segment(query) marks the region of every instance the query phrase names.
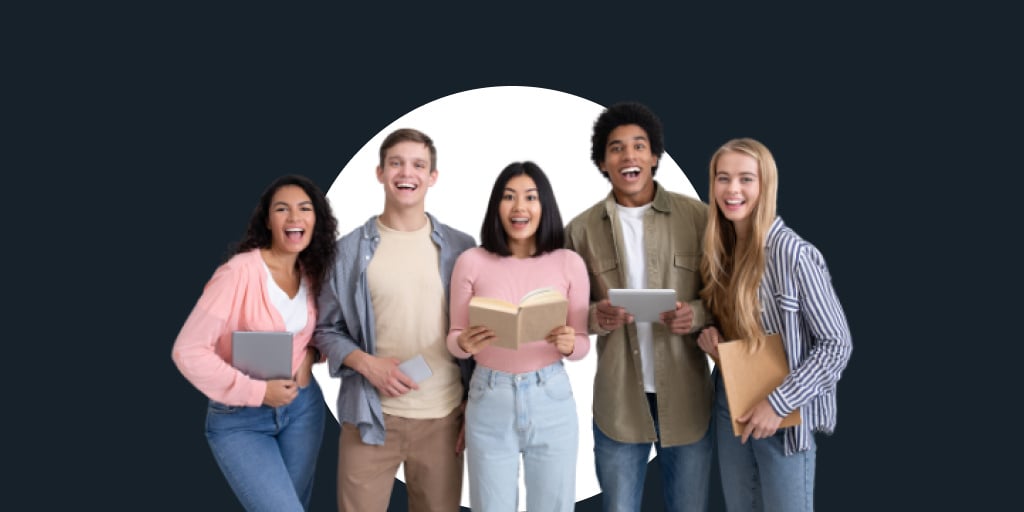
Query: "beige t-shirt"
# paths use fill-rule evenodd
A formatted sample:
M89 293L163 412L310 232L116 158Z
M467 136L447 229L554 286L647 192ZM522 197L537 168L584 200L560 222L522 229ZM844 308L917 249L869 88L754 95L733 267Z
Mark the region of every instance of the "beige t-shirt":
M432 227L429 221L420 230L409 232L397 231L384 225L378 220L380 243L368 267L368 282L375 317L376 339L376 356L391 357L404 361L418 354L423 355L434 375L419 383L420 388L399 397L381 397L383 413L408 418L425 419L446 417L460 402L463 394L459 368L446 346L447 325L447 305L439 268L439 249L430 238Z

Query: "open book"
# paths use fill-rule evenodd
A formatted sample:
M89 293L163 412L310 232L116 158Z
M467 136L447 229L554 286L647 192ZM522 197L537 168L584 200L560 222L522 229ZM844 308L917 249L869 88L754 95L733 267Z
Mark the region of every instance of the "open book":
M559 292L550 288L539 288L528 293L516 304L498 299L483 297L473 297L469 304L469 326L487 326L496 333L497 339L492 345L509 349L517 350L520 344L544 339L549 332L556 327L566 325L568 309L568 300Z
M718 345L721 372L733 428L734 436L741 436L744 426L735 420L744 414L781 384L790 371L780 334L770 334L759 350L751 353L749 343L744 340L725 342ZM782 420L778 428L784 428L800 424L801 420L800 411L796 409Z

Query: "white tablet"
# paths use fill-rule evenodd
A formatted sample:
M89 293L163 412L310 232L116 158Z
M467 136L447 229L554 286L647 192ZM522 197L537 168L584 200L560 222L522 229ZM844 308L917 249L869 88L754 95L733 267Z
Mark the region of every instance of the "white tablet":
M625 308L638 322L659 322L661 313L674 310L676 301L676 292L672 289L608 289L608 295L609 301L613 306Z

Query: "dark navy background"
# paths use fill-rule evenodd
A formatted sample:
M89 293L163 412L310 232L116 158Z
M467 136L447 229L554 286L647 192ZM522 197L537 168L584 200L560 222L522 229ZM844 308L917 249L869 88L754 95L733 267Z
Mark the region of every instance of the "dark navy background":
M5 159L16 178L4 189L30 205L9 213L10 252L38 239L48 250L29 248L27 266L13 269L9 290L22 304L11 319L30 381L51 381L14 394L13 407L43 403L44 419L8 414L10 465L21 476L14 486L41 509L94 505L113 510L232 510L239 509L202 436L206 399L178 374L169 356L172 342L208 278L238 237L261 190L277 175L294 172L310 176L326 191L354 153L393 119L439 97L480 87L518 85L555 89L606 105L625 99L646 102L664 121L667 150L706 201L706 164L716 147L733 136L757 137L774 152L780 168L779 214L824 254L851 325L855 350L838 388L839 422L835 435L819 437L816 508L827 511L984 508L998 502L993 489L1006 488L1007 477L987 473L989 456L1004 454L1003 435L979 436L969 430L999 420L985 401L993 389L1010 389L1012 373L991 371L1001 360L979 348L998 333L993 324L1013 314L1002 294L1020 283L1015 261L1002 250L1019 170L1019 102L1014 95L1019 43L1004 13L975 9L843 6L655 10L643 3L561 14L556 6L494 5L441 14L434 5L327 8L249 2L198 4L84 5L7 13ZM328 419L312 509L334 510L338 426ZM650 469L644 510L661 510L656 464ZM712 510L723 510L717 473L712 480ZM390 510L406 510L399 484ZM597 497L577 505L580 511L598 510ZM582 168L579 179L598 179L593 168ZM449 142L439 156L459 150Z

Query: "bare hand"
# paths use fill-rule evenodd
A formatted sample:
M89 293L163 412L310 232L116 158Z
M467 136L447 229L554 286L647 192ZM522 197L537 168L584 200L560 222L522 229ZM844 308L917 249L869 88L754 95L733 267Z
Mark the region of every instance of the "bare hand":
M690 305L684 302L676 302L675 310L661 313L661 319L669 328L673 334L685 334L689 333L693 326L694 313Z
M561 326L552 329L546 337L546 341L553 344L560 353L564 356L568 356L573 353L575 344L575 330L569 326Z
M490 328L483 326L472 326L462 331L457 338L457 344L463 351L472 355L477 353L491 343L496 340L496 335Z
M263 404L271 407L281 407L289 404L295 399L298 393L298 385L294 380L286 379L268 380L263 400Z
M634 317L627 312L624 308L611 305L607 298L597 302L596 309L596 314L598 323L601 328L608 331L612 331L626 324L634 322Z
M746 424L742 433L741 444L745 444L748 438L761 439L769 437L775 434L783 418L777 415L767 400L768 399L764 399L759 402L749 411L736 419L738 422Z
M418 390L419 386L398 368L399 360L394 358L384 358L365 354L357 370L377 388L380 393L387 397L395 397L403 395L413 390Z
M721 334L715 326L710 326L710 327L703 329L697 339L698 346L714 359L717 363L719 359L718 345L722 342Z

